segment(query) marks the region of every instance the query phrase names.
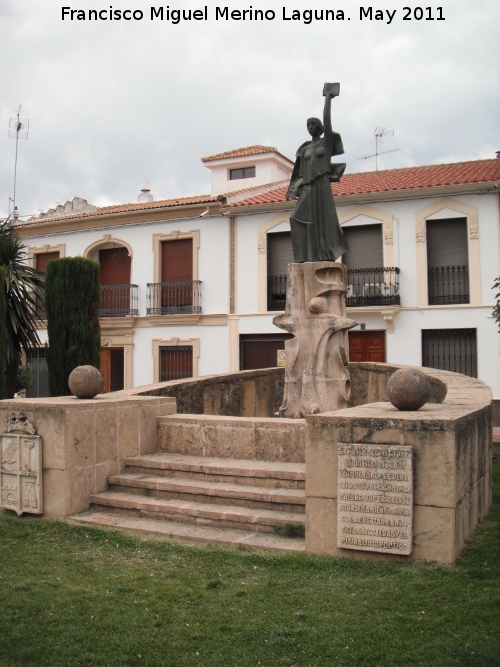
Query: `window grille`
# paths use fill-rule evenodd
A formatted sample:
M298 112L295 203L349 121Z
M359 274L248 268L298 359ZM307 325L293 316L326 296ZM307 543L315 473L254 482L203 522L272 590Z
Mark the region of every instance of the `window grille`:
M160 346L159 351L159 381L162 382L192 377L193 375L193 351L192 346L182 346Z
M36 398L47 397L49 396L48 373L48 368L46 358L46 347L41 347L37 348L31 349L26 352L27 365L29 365L33 372L33 381L31 387L26 390L26 394L27 398Z
M430 330L422 330L422 360L423 366L460 373L473 377L477 377L477 350L476 329L432 329Z

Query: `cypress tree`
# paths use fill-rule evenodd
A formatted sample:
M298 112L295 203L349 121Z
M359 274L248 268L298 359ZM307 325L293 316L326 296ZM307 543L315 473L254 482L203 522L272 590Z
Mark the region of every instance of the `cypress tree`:
M81 365L91 365L99 369L100 363L100 349L101 343L99 317L100 296L99 263L82 257L73 257L49 261L47 266L45 290L45 307L47 315L47 330L49 342L47 357L49 376L49 390L51 396L71 395L67 379L74 368Z
M0 399L4 399L7 398L6 384L6 374L7 352L8 341L7 320L7 303L5 283L6 266L0 266Z

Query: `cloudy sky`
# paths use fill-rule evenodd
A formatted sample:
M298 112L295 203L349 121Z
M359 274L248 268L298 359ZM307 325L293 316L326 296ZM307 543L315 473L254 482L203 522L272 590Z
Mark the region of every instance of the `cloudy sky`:
M201 164L200 157L252 144L272 145L289 157L306 138L306 117L322 114L324 81L340 81L342 94L333 103L333 125L343 138L348 172L375 169L374 159L358 159L375 151L374 129L379 126L394 131L394 137L387 137L379 150L399 149L380 158L379 169L493 157L500 148L499 124L500 114L500 3L496 0L440 0L417 21L419 4L392 0L373 5L373 20L360 19L360 7L370 8L353 0L332 1L256 0L252 4L239 0L207 0L208 21L166 21L166 9L203 9L206 5L188 0L162 5L152 0L0 0L1 41L0 176L0 214L6 214L13 191L15 141L8 138L9 119L21 103L30 121L29 139L19 143L17 202L21 215L33 214L78 195L99 206L137 200L140 182L149 179L155 199L210 192L210 172ZM144 19L133 21L62 20L62 6L86 10L142 10ZM274 10L275 20L215 20L216 7L232 10L255 9ZM284 20L283 7L287 18L307 8L343 10L345 20ZM164 8L164 21L150 19L151 6ZM384 20L375 20L375 10L382 10Z

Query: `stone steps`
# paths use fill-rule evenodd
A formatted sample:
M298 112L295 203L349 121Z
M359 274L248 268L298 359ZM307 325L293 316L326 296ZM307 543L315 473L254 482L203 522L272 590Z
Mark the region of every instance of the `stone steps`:
M267 533L258 533L250 531L195 525L184 523L126 516L115 513L90 511L76 516L70 517L70 521L85 525L90 525L113 528L132 532L142 535L149 535L162 539L175 538L212 544L222 546L243 546L260 549L284 551L305 551L305 539L297 538L287 538Z
M257 486L267 486L275 488L288 488L305 489L305 463L290 463L256 460L245 460L222 458L190 456L168 453L158 453L128 458L125 461L127 472L140 474L149 473L159 476L180 477L186 479L203 479L207 481L216 481Z
M300 489L248 486L236 483L208 481L204 479L169 477L128 472L108 477L109 489L111 491L131 493L144 496L166 499L189 500L203 503L226 504L230 503L235 505L255 508L274 509L289 512L305 513L305 491Z
M159 498L144 497L135 494L109 491L91 496L91 505L94 510L105 511L123 512L147 518L161 518L165 520L197 524L273 533L277 533L281 529L290 524L298 526L305 526L305 514L263 509L259 509L230 505L222 505L179 500L167 500Z
M96 522L99 516L107 526L112 515L116 516L111 525L129 520L136 526L143 520L162 520L170 525L164 531L183 536L195 535L194 539L203 539L204 532L196 532L195 527L216 530L218 537L213 539L218 543L237 543L241 540L247 543L247 534L261 533L277 537L283 534L303 534L305 526L305 465L301 463L276 462L191 456L174 453L160 453L127 458L125 472L108 477L109 491L90 496L92 512L87 520ZM243 531L244 535L218 534L220 530ZM292 543L287 538L280 548ZM259 541L249 540L256 546Z

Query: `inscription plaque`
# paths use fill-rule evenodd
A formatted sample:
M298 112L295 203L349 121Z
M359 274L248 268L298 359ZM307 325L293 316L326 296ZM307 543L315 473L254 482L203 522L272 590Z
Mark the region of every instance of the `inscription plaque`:
M337 543L340 548L406 555L411 554L412 547L413 495L413 468L412 447L405 445L339 444L338 453Z
M0 479L1 507L13 510L19 515L23 513L34 513L39 514L43 513L42 470L42 436L26 433L20 433L8 432L0 434L1 450L1 460Z

